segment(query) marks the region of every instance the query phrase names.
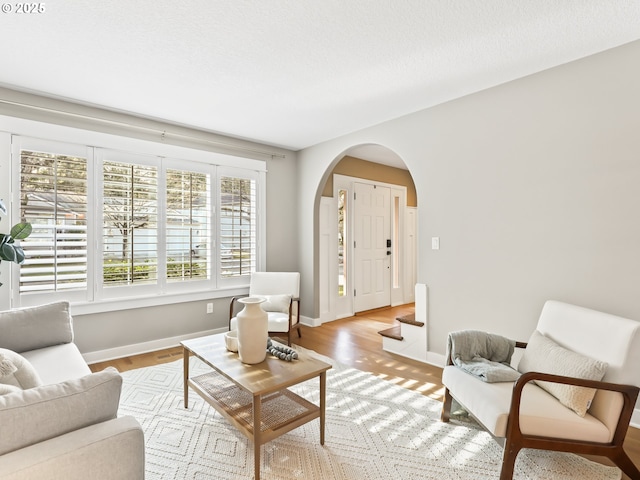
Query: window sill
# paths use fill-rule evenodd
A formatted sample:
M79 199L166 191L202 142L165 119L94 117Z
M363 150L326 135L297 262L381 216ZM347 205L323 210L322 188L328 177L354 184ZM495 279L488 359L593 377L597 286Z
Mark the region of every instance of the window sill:
M97 302L71 303L70 310L72 315L83 315L141 308L164 305L192 302L221 298L225 298L248 293L248 285L230 288L178 294L166 294L152 296L138 297L127 297L110 299Z

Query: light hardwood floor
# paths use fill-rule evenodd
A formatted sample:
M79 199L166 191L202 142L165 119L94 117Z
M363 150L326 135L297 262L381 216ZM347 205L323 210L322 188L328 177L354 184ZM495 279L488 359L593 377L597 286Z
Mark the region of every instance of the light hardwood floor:
M327 323L315 328L301 326L302 338L293 338L296 344L332 358L342 363L374 374L388 381L438 400L442 400L443 390L440 368L392 354L382 350L382 338L377 332L394 325L396 317L414 312L414 305L410 304L397 307L382 309ZM114 366L120 371L124 371L177 360L182 358L182 348L178 346L170 349L98 363L90 366L93 371L98 371L108 366ZM640 429L630 428L625 441L625 449L636 465L640 465ZM608 460L597 457L588 457L606 464L611 464ZM623 480L629 477L622 475Z

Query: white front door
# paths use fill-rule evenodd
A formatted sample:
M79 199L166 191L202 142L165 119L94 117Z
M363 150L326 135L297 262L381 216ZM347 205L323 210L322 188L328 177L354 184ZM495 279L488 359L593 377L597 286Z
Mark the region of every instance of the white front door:
M390 289L391 269L390 255L391 227L391 209L390 204L391 188L368 184L354 183L354 284L354 312L359 312L390 305L391 301Z

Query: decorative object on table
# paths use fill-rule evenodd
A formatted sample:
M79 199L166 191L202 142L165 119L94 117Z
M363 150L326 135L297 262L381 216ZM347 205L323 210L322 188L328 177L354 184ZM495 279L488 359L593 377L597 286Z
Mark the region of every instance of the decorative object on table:
M25 256L22 248L14 242L17 240L21 240L26 238L32 233L32 227L31 223L21 222L14 225L8 234L0 233L0 264L2 260L4 260L18 264L22 264L25 260ZM7 215L8 211L3 201L0 198L0 213Z
M245 306L237 315L237 327L238 351L240 359L243 363L254 364L262 362L266 357L266 347L268 339L268 317L266 312L261 308L260 304L264 302L265 298L255 297L245 297L237 300Z
M301 337L300 328L300 301L299 296L300 276L299 272L255 272L251 274L248 297L262 297L267 300L260 306L268 314L268 330L270 336L286 337L287 346L291 346L291 339L292 331L298 330L298 337ZM231 299L229 310L229 330L236 330L236 317L237 303L241 297L237 296Z
M269 338L267 342L267 352L276 357L282 360L291 361L297 359L298 355L296 351L288 347L281 345L276 344Z
M237 330L233 330L226 333L225 334L225 343L227 350L231 351L232 352L238 352L238 334Z

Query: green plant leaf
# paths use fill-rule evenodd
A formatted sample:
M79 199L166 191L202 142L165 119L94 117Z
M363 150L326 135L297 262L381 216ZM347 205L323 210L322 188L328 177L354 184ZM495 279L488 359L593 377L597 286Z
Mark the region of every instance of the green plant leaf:
M10 232L10 236L17 240L26 239L32 232L32 226L30 223L23 222L15 224L12 228Z
M15 263L19 264L23 264L26 258L23 250L22 247L18 246L14 246L16 256L16 260Z
M0 250L0 258L8 261L17 263L18 257L14 245L10 243L5 243Z

